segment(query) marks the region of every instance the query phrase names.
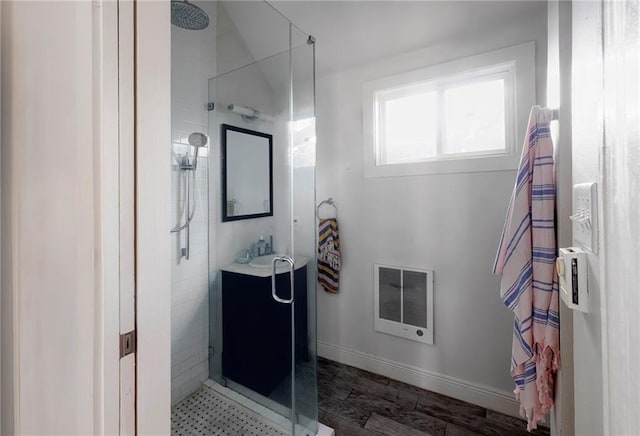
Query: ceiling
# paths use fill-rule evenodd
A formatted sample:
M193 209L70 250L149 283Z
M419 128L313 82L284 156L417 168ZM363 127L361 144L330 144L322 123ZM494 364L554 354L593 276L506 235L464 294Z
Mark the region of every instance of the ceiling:
M314 35L317 41L316 47L317 73L321 76L366 64L376 60L436 44L451 38L482 32L517 18L521 19L530 15L540 16L546 9L546 1L501 1L495 2L475 1L269 1L271 5L305 32ZM251 40L246 42L252 47Z

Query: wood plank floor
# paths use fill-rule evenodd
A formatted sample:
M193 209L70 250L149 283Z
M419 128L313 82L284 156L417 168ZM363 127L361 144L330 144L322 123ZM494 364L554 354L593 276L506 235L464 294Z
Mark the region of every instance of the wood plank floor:
M543 426L531 433L526 432L526 423L522 420L396 381L352 367L344 365L319 357L318 364L319 421L337 430L336 436L384 435L393 436L463 436L486 435L492 436L549 435L549 429Z

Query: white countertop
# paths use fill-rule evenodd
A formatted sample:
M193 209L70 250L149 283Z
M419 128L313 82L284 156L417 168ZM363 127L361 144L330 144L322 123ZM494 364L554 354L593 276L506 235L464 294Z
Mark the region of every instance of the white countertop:
M220 268L221 271L229 272L259 277L270 277L272 273L271 268L259 268L253 267L247 264L234 263ZM296 271L308 264L310 259L304 256L295 256L294 262ZM289 266L285 263L281 263L276 269L276 274L285 273L289 271Z

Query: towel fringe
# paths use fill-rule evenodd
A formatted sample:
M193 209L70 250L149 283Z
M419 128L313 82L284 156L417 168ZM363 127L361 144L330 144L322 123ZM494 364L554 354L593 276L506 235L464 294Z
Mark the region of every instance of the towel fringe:
M527 420L527 430L530 431L537 429L537 424L545 422L545 417L550 411L554 403L554 397L555 375L559 369L560 358L559 357L559 349L546 345L536 343L534 347L534 354L531 359L536 363L536 385L538 393L538 402L533 407L525 408L520 397L522 392L517 385L514 391L516 399L520 404L519 415Z

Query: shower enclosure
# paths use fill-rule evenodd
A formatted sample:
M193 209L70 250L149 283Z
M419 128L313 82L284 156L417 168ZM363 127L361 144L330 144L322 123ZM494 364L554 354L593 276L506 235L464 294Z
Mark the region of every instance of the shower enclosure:
M209 381L231 390L270 410L290 435L317 434L316 339L316 271L314 71L315 41L265 2L218 2L216 26L216 75L208 81L208 117L210 142L208 168L209 256Z

